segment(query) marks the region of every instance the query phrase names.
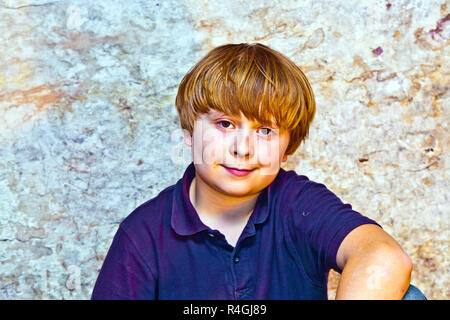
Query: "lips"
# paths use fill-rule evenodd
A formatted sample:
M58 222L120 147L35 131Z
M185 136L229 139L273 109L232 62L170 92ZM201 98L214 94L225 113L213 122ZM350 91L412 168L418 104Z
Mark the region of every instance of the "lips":
M226 168L234 170L243 171L251 171L254 169L244 169L232 167L223 166Z
M242 169L232 168L224 166L223 166L226 170L236 176L245 176L251 173L254 169Z

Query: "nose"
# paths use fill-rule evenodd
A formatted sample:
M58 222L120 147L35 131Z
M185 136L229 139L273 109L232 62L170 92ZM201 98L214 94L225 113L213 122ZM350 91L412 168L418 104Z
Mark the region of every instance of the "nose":
M254 153L254 135L252 130L246 129L238 129L235 134L232 146L232 154L235 156L246 159L252 157Z

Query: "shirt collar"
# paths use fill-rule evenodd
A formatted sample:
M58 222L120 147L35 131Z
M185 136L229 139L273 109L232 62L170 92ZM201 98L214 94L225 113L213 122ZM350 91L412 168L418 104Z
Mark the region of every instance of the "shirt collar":
M173 200L171 220L171 225L175 232L180 235L191 235L206 230L210 230L210 228L201 221L189 198L189 188L192 181L195 176L195 167L192 161L187 168L182 178L176 183L173 195ZM260 224L265 222L269 214L269 204L273 194L274 187L281 175L286 172L280 167L280 171L274 181L259 194L254 210L249 220L252 225L252 230L254 224Z

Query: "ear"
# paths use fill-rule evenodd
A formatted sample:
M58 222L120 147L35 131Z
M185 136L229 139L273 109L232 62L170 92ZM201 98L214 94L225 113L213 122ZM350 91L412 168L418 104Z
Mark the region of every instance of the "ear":
M187 146L192 147L192 137L189 132L188 130L184 129L183 128L184 141Z
M282 159L282 162L286 162L287 161L287 157L289 157L285 154Z

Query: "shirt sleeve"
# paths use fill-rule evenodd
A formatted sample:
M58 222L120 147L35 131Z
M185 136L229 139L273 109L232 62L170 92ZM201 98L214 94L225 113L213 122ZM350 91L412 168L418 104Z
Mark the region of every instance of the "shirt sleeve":
M107 254L94 287L91 298L93 300L151 300L155 299L156 293L156 280L151 270L138 251L129 235L120 227L119 227Z
M325 185L311 181L308 181L303 189L293 201L292 214L293 233L292 238L305 265L305 270L311 277L320 281L328 274L329 269L333 269L340 273L343 271L338 267L336 259L338 250L340 245L348 233L357 227L364 224L375 224L381 227L377 222L353 210L351 205L347 203L343 203L334 193L327 189Z

